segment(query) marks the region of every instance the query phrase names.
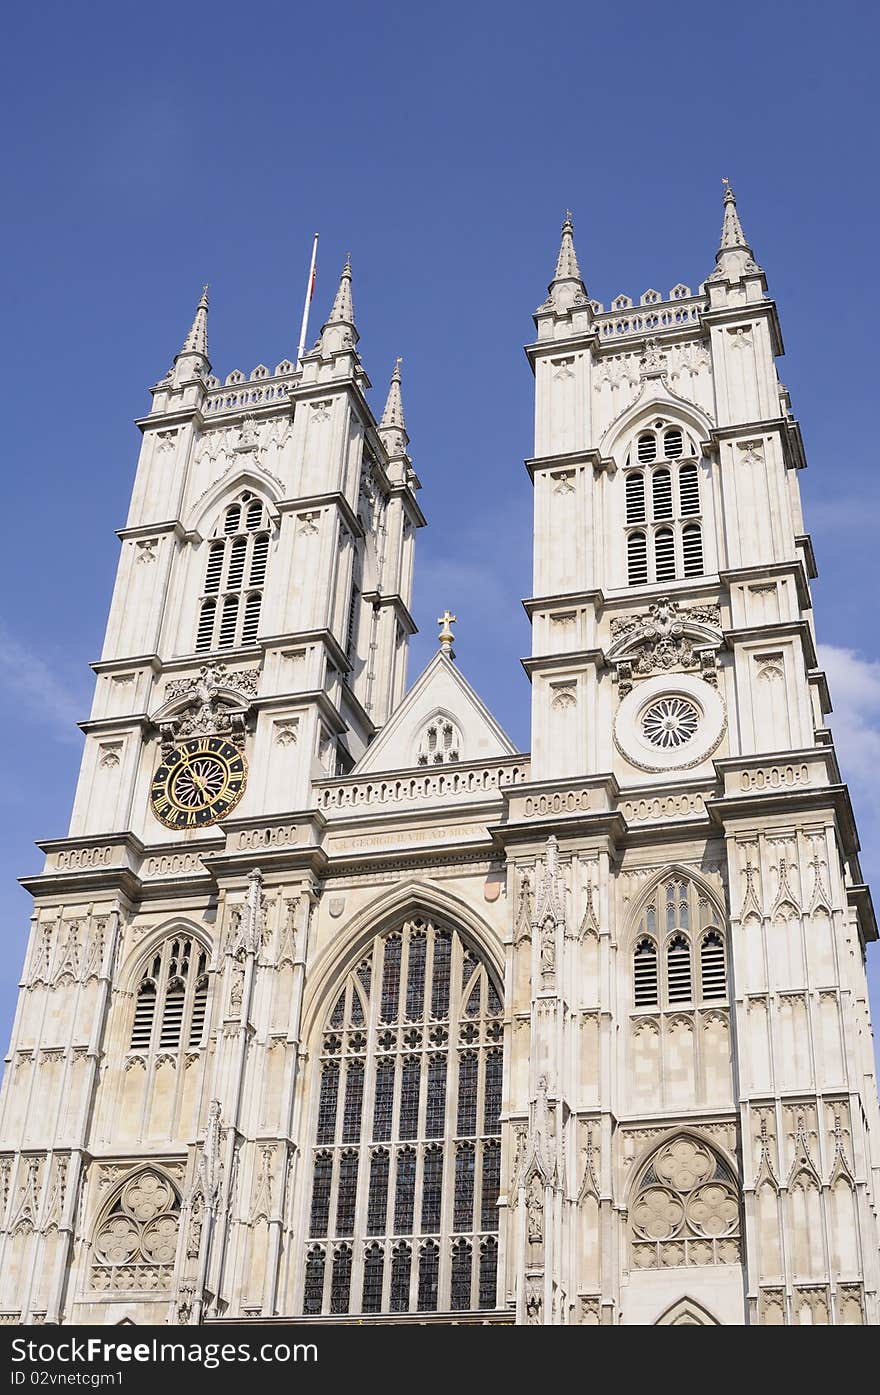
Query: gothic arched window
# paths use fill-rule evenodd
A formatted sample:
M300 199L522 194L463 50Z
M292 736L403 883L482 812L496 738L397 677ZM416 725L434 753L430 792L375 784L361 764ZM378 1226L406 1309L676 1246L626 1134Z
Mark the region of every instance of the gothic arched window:
M631 1242L633 1268L642 1269L733 1263L740 1262L740 1191L738 1181L728 1165L709 1146L685 1134L667 1142L658 1149L641 1172L630 1208Z
M625 461L625 519L627 530L627 581L629 585L661 582L701 575L704 571L702 524L698 521L702 511L698 462L699 448L689 434L680 427L657 420L650 429L640 432ZM638 531L631 531L631 525L641 525Z
M673 876L657 886L642 912L633 957L633 1002L636 1009L665 1008L724 1000L727 996L727 972L725 938L715 908L693 882L683 877Z
M246 491L225 510L214 538L209 544L196 633L196 653L254 644L258 632L263 589L266 576L270 537L267 510L261 499Z
M461 759L462 739L460 730L454 722L442 713L438 713L425 724L420 735L415 761L419 765L430 765L454 763Z
M130 1042L131 1052L193 1050L202 1045L206 1017L208 988L207 967L207 952L197 939L183 934L168 938L153 954L145 967L135 994L135 1007Z
M303 1260L303 1311L308 1314L421 1312L483 1310L495 1308L502 1087L502 999L485 961L453 929L416 917L377 938L335 996L326 1020L319 1053L307 1238Z

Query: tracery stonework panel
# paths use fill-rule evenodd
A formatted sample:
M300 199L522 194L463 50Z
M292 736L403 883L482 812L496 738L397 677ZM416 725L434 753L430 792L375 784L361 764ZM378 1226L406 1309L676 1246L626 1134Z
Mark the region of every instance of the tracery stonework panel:
M655 1154L641 1175L630 1211L632 1262L635 1269L737 1263L740 1259L740 1200L738 1183L728 1167L709 1147L686 1135L664 1144Z
M168 1178L148 1167L134 1176L120 1189L113 1203L99 1223L94 1240L94 1259L90 1274L90 1286L94 1291L133 1292L168 1291L172 1286L180 1223L180 1201L177 1191Z

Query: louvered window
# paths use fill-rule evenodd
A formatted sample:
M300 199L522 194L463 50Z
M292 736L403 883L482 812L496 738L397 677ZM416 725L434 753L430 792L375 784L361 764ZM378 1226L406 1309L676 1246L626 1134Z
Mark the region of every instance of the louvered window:
M699 524L689 524L682 530L682 547L685 576L697 576L703 574L703 557L701 528Z
M171 937L153 956L143 974L136 993L130 1044L131 1051L148 1052L159 1050L176 1051L182 1047L191 1050L201 1046L204 1038L208 998L207 953L192 937Z
M500 992L481 957L453 930L414 918L380 936L332 998L317 1056L317 1101L308 1206L309 1236L302 1252L302 1310L309 1313L474 1311L495 1306L501 1126L503 1009Z
M655 577L657 581L671 580L675 578L675 559L674 536L672 529L665 528L656 530L654 536L655 560Z
M707 999L725 998L726 994L726 973L724 943L718 931L710 931L704 936L701 947L701 980L702 998Z
M658 977L656 944L650 939L643 939L637 944L634 954L634 999L636 1007L656 1006L658 1002Z
M626 520L627 524L641 523L646 522L644 476L641 472L629 474L626 481Z
M680 510L683 515L698 514L700 509L698 470L696 464L683 464L679 470L679 480Z
M636 1010L671 1008L681 1004L716 1003L727 999L727 970L725 937L718 924L717 913L706 897L686 878L672 877L656 888L642 912L639 935L633 954L633 1000ZM658 939L662 945L662 978L658 951Z
M655 521L669 519L673 517L671 473L668 469L662 468L654 471L652 475L653 509L653 517Z
M662 420L654 423L652 431L641 431L627 457L625 481L625 514L628 531L633 524L646 524L646 531L626 532L627 584L661 583L701 575L705 568L702 527L696 519L701 513L699 466L695 458L697 448L682 427L665 424ZM632 465L644 466L659 462L654 470L632 469Z
M256 643L259 627L263 588L266 578L270 537L266 509L261 499L246 492L226 509L219 529L220 535L209 544L202 599L200 603L195 648L198 653Z
M628 534L627 543L628 579L629 585L639 585L644 584L648 581L647 562L647 548L646 535L642 532Z
M692 995L691 980L691 964L690 945L685 936L677 935L667 945L667 996L670 1003L690 1001Z
M644 433L638 437L637 446L637 457L640 463L649 463L655 460L657 455L657 445L655 437L653 433Z
M663 443L664 447L663 454L666 459L675 459L680 457L683 453L683 438L682 431L678 428L669 428L664 434Z

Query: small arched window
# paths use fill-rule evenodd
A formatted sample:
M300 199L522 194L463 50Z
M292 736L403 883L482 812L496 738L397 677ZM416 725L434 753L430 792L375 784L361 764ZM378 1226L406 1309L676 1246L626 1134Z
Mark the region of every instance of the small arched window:
M207 1011L207 952L196 939L188 936L173 936L156 951L143 973L135 997L135 1009L129 1048L132 1052L175 1051L181 1048L192 1050L202 1045Z
M637 442L637 458L640 463L649 463L655 460L657 456L657 445L656 438L653 432L648 432L640 435Z
M255 643L258 634L262 594L266 576L270 537L267 509L261 499L245 491L224 513L216 536L209 545L202 599L200 603L195 648L198 653Z
M690 1001L692 996L691 954L689 941L685 935L677 934L669 941L666 952L667 958L667 999L670 1004Z

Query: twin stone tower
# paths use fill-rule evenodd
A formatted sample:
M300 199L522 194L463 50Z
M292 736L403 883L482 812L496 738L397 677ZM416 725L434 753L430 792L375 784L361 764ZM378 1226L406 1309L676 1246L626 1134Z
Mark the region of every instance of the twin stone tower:
M448 611L435 658L406 690L415 535L423 524L396 366L380 421L367 402L347 263L327 323L302 361L214 378L208 356L206 295L171 370L153 389L116 579L68 837L42 843L44 871L24 881L35 907L0 1103L0 1321L34 1323L341 1321L552 1324L877 1324L880 1137L864 959L877 932L850 805L825 719L831 701L815 652L810 593L815 564L799 501L802 437L774 363L783 350L777 311L727 188L717 264L704 283L600 304L588 296L566 216L556 270L527 351L535 378L534 569L531 599L532 753L519 753L455 665Z

